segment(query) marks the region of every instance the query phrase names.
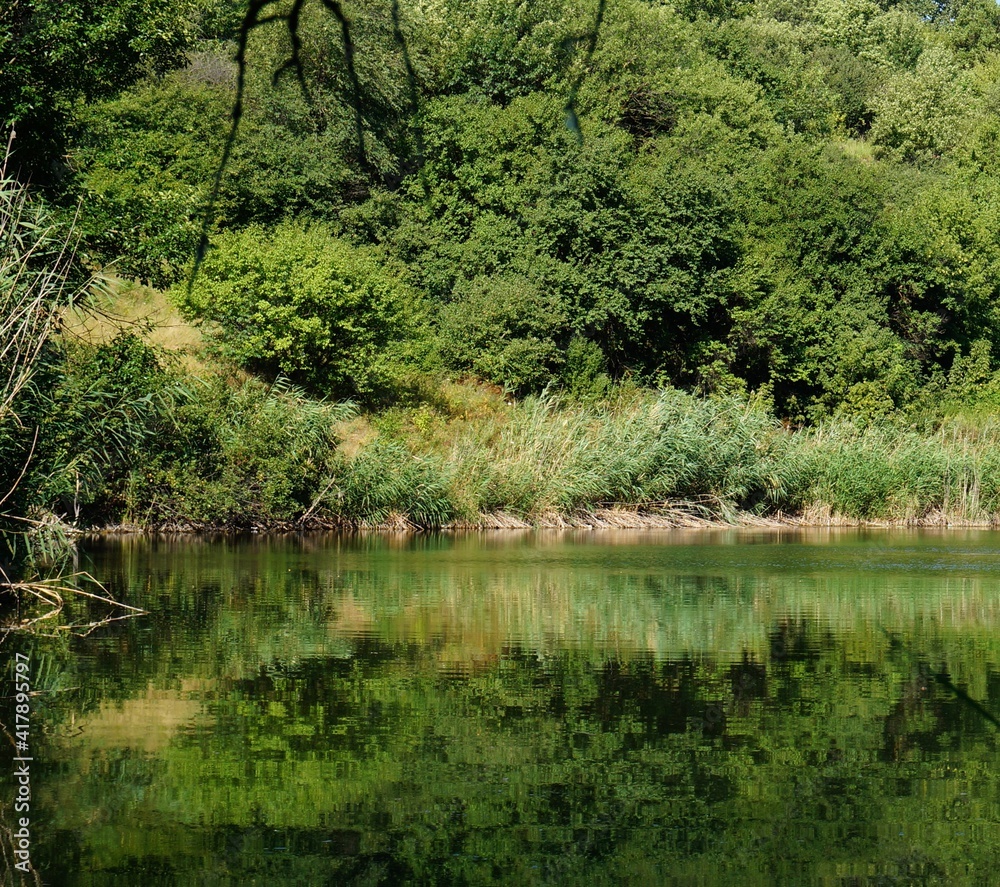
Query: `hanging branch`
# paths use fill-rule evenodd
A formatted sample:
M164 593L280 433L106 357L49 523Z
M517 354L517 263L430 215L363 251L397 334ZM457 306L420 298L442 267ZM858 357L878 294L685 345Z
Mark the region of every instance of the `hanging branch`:
M194 267L188 282L188 292L192 289L208 247L208 234L221 187L222 177L230 159L243 114L246 76L246 55L250 34L259 27L275 22L285 22L291 45L290 55L274 72L272 81L275 85L283 73L292 69L306 99L310 98L301 57L302 44L299 32L301 12L307 0L295 0L288 11L265 14L278 0L251 0L240 27L235 59L237 70L236 94L231 113L231 124L213 182L207 207L203 218ZM339 21L346 70L351 85L359 163L363 169L368 166L364 129L360 84L354 60L355 48L348 19L339 0L320 0L321 4ZM423 170L424 152L423 132L419 122L419 98L416 75L401 26L399 0L391 0L393 36L400 49L405 66L414 130L417 170ZM582 66L571 86L564 109L567 126L582 145L583 137L576 109L577 96L592 60L605 14L606 0L599 0L593 28L586 37L587 45ZM426 194L426 183L421 175Z
M428 191L424 169L424 153L423 130L419 118L419 98L416 75L411 60L407 43L401 29L399 5L398 0L392 0L391 7L391 13L393 25L393 36L401 52L406 72L411 110L411 118L414 123L414 135L416 151L415 163L420 173L421 182L426 195Z
M359 150L359 160L362 167L367 165L364 135L360 84L354 63L354 46L350 31L349 23L338 0L321 0L324 6L333 13L341 25L342 43L345 59L345 64L353 92L353 102L355 114L355 124Z
M295 0L288 11L267 14L267 9L280 0L250 0L247 10L240 27L235 58L237 69L236 93L231 113L231 124L213 182L207 207L202 222L194 267L188 282L188 290L190 294L208 247L208 234L221 188L222 178L230 159L243 115L246 79L246 55L250 34L258 28L274 22L284 22L289 35L291 46L290 56L273 72L272 83L276 85L281 75L292 69L306 99L311 100L301 59L302 43L299 32L301 12L307 0ZM367 165L364 135L360 85L354 63L354 47L349 23L338 0L320 0L340 23L345 62L352 89L359 157L362 167Z

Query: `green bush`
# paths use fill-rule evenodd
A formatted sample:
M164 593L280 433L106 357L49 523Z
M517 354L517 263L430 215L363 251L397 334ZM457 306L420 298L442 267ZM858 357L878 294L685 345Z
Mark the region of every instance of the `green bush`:
M537 283L522 275L504 275L493 278L480 277L456 288L456 300L442 308L440 315L440 345L442 356L450 366L471 373L518 393L542 388L551 380L562 359L560 344L566 327L566 313L556 294L542 292Z
M94 261L113 266L119 275L163 287L176 281L194 254L228 131L234 97L235 68L226 53L210 50L192 54L190 67L160 79L147 81L112 99L76 108L70 157L74 172L66 197L83 199L67 211L79 215L77 226ZM245 118L220 183L212 223L225 230L253 223L272 225L299 213L331 221L343 207L367 191L363 176L348 163L357 147L348 109L339 106L322 114L298 92L297 84L282 83L279 89L252 83L247 90ZM264 60L253 60L255 79Z
M130 473L125 515L142 523L208 524L218 526L246 526L294 521L308 511L333 468L337 443L333 425L352 414L353 406L313 401L282 380L268 386L254 379L237 384L216 377L204 383L191 385L174 411L172 424L155 442L151 456Z
M391 363L387 350L406 336L418 306L413 293L371 252L336 239L323 224L285 223L270 231L254 226L239 232L218 235L190 288L174 291L182 311L190 319L205 325L219 353L246 368L275 378L279 373L321 395L370 395L391 380Z
M99 264L112 265L120 276L144 280L155 286L165 286L177 279L195 251L211 183L222 148L231 99L227 89L196 82L181 72L167 78L144 84L116 98L77 109L71 158L75 171L74 186L82 198L77 215L77 229L91 255Z
M184 390L165 368L154 350L133 333L122 333L104 345L64 348L48 368L45 381L46 392L35 419L39 432L31 476L41 507L86 523L115 522L123 513L130 473L149 459L149 450L158 450L171 433L173 406Z

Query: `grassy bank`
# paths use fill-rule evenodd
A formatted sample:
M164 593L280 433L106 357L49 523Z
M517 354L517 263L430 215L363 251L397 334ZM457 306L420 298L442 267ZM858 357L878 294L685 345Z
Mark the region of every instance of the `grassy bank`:
M552 393L515 400L494 386L416 375L381 409L315 399L283 381L268 382L230 367L202 347L199 331L187 326L156 291L125 290L105 305L105 314L66 315L57 346L62 356L35 413L25 410L21 448L32 455L21 490L32 490L31 513L84 528L172 529L176 530L311 527L367 527L686 526L723 522L873 523L984 525L1000 524L1000 421L985 412L974 418L938 417L916 426L898 418L859 424L843 418L796 431L781 424L761 400L733 397L701 398L672 389L656 391L621 384L604 397L578 400Z
M817 523L866 522L993 524L1000 521L1000 424L988 420L971 425L959 420L945 421L936 430L922 432L890 423L860 428L848 422L831 422L812 430L785 430L761 405L737 399L701 399L671 390L632 393L616 401L587 406L533 397L484 417L451 420L417 411L393 434L382 433L340 464L318 511L346 521L373 524L403 520L419 525L509 526L523 524L630 525L783 520Z
M272 527L283 525L373 527L634 526L789 520L811 523L884 522L918 524L1000 524L1000 422L946 420L933 430L921 431L887 422L862 428L844 420L802 430L787 430L760 404L739 399L703 399L673 390L623 392L615 399L587 405L541 396L513 402L483 388L452 386L451 397L376 414L363 414L351 404L319 404L286 385L267 386L252 379L213 379L174 395L171 423L162 422L146 456L119 475L113 490L94 478L102 524L122 522L139 528Z

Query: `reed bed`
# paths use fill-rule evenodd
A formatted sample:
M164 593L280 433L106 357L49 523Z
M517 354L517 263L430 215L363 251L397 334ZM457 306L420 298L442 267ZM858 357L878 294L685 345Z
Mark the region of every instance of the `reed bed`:
M122 474L124 459L115 462L117 474L95 474L90 500L103 505L97 525L163 529L420 528L454 527L512 529L542 526L571 528L702 527L723 524L906 524L984 526L1000 524L1000 420L954 418L926 431L891 422L862 427L843 419L800 431L786 428L758 401L735 398L700 398L674 390L629 392L613 400L583 405L546 396L509 404L497 398L491 409L429 416L426 405L379 427L349 404L317 403L289 385L245 381L234 387L220 379L180 392L166 408L169 420L148 422L132 465ZM101 490L117 477L116 497Z
M553 397L531 398L490 415L454 425L431 441L402 433L391 439L380 437L340 463L316 509L333 521L365 526L441 526L494 528L555 527L702 526L720 523L872 523L952 525L994 525L1000 522L1000 422L948 420L935 430L924 432L891 423L859 427L846 419L799 431L786 429L759 403L737 399L703 399L669 390L639 394L597 405L562 404Z

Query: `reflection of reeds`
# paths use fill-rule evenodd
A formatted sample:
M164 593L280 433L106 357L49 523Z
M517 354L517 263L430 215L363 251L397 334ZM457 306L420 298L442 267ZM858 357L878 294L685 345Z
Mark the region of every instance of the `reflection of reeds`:
M871 567L893 562L892 534L874 546L818 545L806 554L795 544L784 567L783 546L667 545L667 541L693 543L719 541L720 531L646 534L647 545L627 545L637 537L587 532L592 545L564 545L571 531L416 537L407 545L377 536L331 539L325 548L312 539L260 539L214 548L130 539L121 542L127 558L117 559L118 543L104 543L118 576L109 574L109 588L139 604L189 613L205 607L214 615L202 630L178 622L162 642L178 649L211 647L195 661L226 661L229 675L252 673L264 661L300 662L319 655L348 655L357 642L420 649L450 670L476 669L512 649L530 650L543 657L567 648L595 656L676 658L709 655L721 661L739 661L745 652L762 661L770 655L773 627L787 620L816 623L837 636L847 655L870 659L881 644L876 624L959 633L981 661L1000 663L1000 646L995 631L1000 609L988 560L962 555L962 576L942 571L936 547L902 546L898 556L908 562L896 570ZM795 541L825 540L837 530L794 531ZM770 537L760 530L742 534L753 543ZM606 534L621 545L596 545ZM979 534L967 536L973 549Z
M8 824L18 823L19 818L17 814L13 812L13 804L4 799L0 801L0 860L3 864L0 869L3 873L0 887L24 887L29 884L43 885L40 873L32 867L28 874L24 875L15 868L15 863L19 861L15 854L17 844L14 834L15 829Z
M0 568L0 589L10 591L10 611L0 620L0 638L9 631L28 631L39 633L67 632L84 634L117 621L146 613L142 609L113 599L102 585L86 572L73 568L78 532L56 516L50 514L31 520L22 520L25 529L12 536L11 542L19 542L23 550L20 571L16 578L10 577ZM94 619L92 607L84 619L65 618L64 610L69 602L88 605L92 601L105 605L104 615Z

